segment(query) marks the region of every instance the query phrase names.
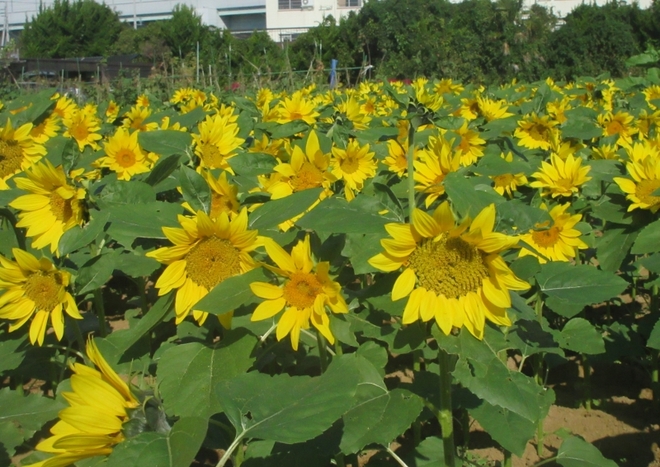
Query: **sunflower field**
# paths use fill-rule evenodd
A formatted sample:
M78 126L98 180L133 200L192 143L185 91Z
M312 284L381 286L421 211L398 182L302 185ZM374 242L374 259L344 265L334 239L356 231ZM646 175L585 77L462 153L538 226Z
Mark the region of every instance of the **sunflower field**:
M40 467L145 466L436 466L487 465L470 453L469 425L476 421L497 444L508 467L533 443L543 464L617 466L591 444L566 429L557 452L544 451L543 422L556 398L547 378L568 360L581 366L580 403L591 407L591 367L601 361L626 362L644 370L657 402L660 340L660 75L652 68L646 77L617 80L584 78L571 83L540 82L487 88L445 80L364 82L351 89L327 90L311 86L291 92L218 93L182 87L165 103L142 94L130 109L112 102L78 102L49 90L2 103L0 123L0 464Z

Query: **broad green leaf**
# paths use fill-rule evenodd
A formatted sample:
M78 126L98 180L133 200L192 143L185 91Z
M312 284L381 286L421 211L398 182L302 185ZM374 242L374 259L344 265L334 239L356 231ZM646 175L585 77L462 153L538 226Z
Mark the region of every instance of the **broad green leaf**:
M179 180L184 200L196 211L200 210L207 214L210 214L211 200L211 190L204 178L194 170L182 165L179 174Z
M207 420L200 417L182 417L174 425L169 433L163 434L152 432L147 432L118 444L114 449L104 465L110 467L143 466L166 467L189 467L193 462L204 440L207 430Z
M190 132L199 122L205 118L207 114L203 107L199 106L188 112L184 114L176 114L172 117L170 121L171 125L178 123L183 127L187 128Z
M548 223L552 221L548 211L533 207L527 204L517 200L513 200L497 205L497 212L498 222L496 230L502 230L506 229L514 233L526 232L537 227L540 224Z
M445 467L444 458L444 447L443 440L440 438L431 436L424 439L416 448L414 452L403 456L403 459L408 466L421 467Z
M49 139L44 145L47 152L46 159L56 167L63 164L67 158L70 161L80 155L77 145L73 139L59 135Z
M631 249L631 253L636 254L641 254L652 253L660 251L660 221L655 221L640 231Z
M528 280L538 273L541 269L539 261L535 256L524 256L517 259L510 264L510 269L514 272L516 276L524 280Z
M457 172L450 172L446 177L443 182L447 193L455 208L462 216L469 216L473 218L486 207L491 204L499 204L507 201L503 197L498 195L490 186L483 186L481 190L474 186L464 175Z
M630 251L630 248L637 236L638 232L629 228L623 227L619 227L606 230L602 237L597 240L597 255L599 266L606 271L615 272L620 268L621 264Z
M261 267L256 269L240 275L227 278L215 287L203 298L192 307L192 309L203 311L216 315L223 314L234 310L242 305L255 302L259 299L251 291L249 284L253 282L267 282L268 280Z
M535 436L537 424L507 409L489 404L488 402L483 401L480 405L475 408L469 409L469 414L476 419L486 432L498 443L505 449L519 457L523 456L527 443Z
M564 352L554 338L553 334L536 320L532 321L520 319L507 331L507 341L511 343L514 348L518 349L524 358L537 353L554 353L563 356Z
M599 200L591 202L594 217L601 219L608 222L612 222L617 224L628 225L632 224L634 219L633 214L627 211L627 207L630 203L621 195L608 193L601 197Z
M24 358L27 349L29 349L26 334L22 334L21 332L12 332L14 333L3 332L0 336L0 374L6 371L15 369L20 365ZM23 348L19 350L22 346Z
M145 183L155 188L158 192L163 191L162 185L168 185L165 182L179 166L180 155L176 154L168 157L161 157L146 178Z
M372 272L377 272L379 271L367 262L370 258L383 251L379 241L387 235L383 229L383 233L367 234L347 234L345 245L341 254L349 259L355 274L364 274Z
M313 438L324 432L352 406L357 385L360 380L360 372L355 355L335 356L324 374L318 377L293 377L286 374L271 376L255 372L245 374L219 384L216 388L217 396L226 415L237 430L236 439L257 438L285 443L293 443L302 442Z
M155 153L162 157L185 154L192 143L192 138L191 133L174 130L157 130L155 131L140 132L138 135L138 141L141 147L147 151Z
M95 257L86 263L78 272L76 279L77 294L81 295L99 288L109 280L115 268L117 255L116 250Z
M258 175L272 173L274 167L277 163L277 159L269 154L244 152L226 160L235 173L247 177L255 177Z
M273 139L277 139L288 138L295 135L299 133L305 132L309 130L309 125L303 121L300 120L276 125L270 130L272 140Z
M291 195L280 199L268 201L254 211L250 216L250 228L253 229L263 230L276 227L279 224L301 214L317 201L322 191L322 188L314 188L294 193Z
M21 190L17 189L12 189L8 190L0 190L0 208L7 207L7 205L18 197L25 194L25 192Z
M475 170L478 173L483 175L494 176L506 174L516 174L521 173L530 174L532 171L530 165L519 158L517 158L509 162L499 156L499 146L497 153L487 154L480 159Z
M489 139L496 138L504 133L508 134L512 134L517 129L518 125L518 121L519 117L514 115L510 117L500 119L496 119L487 123L484 127L484 131L482 137Z
M139 204L146 204L156 202L156 194L151 186L143 182L135 180L129 182L117 180L109 183L104 186L97 200L101 208L118 205L124 205L133 206Z
M660 273L660 253L656 253L647 257L639 259L634 263L642 266L651 272L656 273L656 274Z
M660 350L660 319L655 324L647 342L647 347L654 349Z
M167 295L158 298L156 302L151 307L146 314L139 319L136 326L130 328L123 336L122 342L126 351L144 336L148 334L158 323L160 323L172 308L174 295L175 294L169 293Z
M178 416L197 416L207 418L223 410L223 404L216 396L216 386L222 382L234 381L237 376L243 374L251 367L254 359L250 356L256 343L256 338L241 329L228 334L218 346L210 346L197 342L182 344L165 351L161 357L158 367L159 388L167 413Z
M566 138L575 138L581 140L589 140L601 136L603 133L603 129L596 124L595 120L582 117L573 117L569 116L570 109L566 111L567 120L561 127L562 136Z
M606 272L589 265L574 265L563 262L552 262L542 265L542 271L536 276L541 289L546 295L578 304L588 305L605 301L617 296L627 288L628 284L625 280L610 272Z
M177 215L182 213L183 208L175 203L158 202L129 206L114 206L108 209L110 225L107 230L108 234L129 249L136 238L151 238L162 239L166 238L162 231L162 227L166 226L173 227L180 227L177 221Z
M0 442L5 445L10 455L14 455L14 448L18 447L23 441L32 437L36 431L40 430L45 423L57 417L58 412L65 407L61 400L48 398L35 394L24 395L22 390L15 391L4 387L0 392Z
M340 198L332 197L324 200L296 223L301 227L319 232L346 233L361 234L384 233L384 225L389 222L387 219L375 212L367 210L359 200L363 197L358 197L350 202Z
M605 458L595 446L575 436L571 436L564 440L558 451L556 461L559 464L563 467L617 467L617 464L613 461Z
M562 330L557 336L562 348L580 353L593 355L600 354L605 352L605 345L602 334L588 321L582 318L573 318L567 322Z
M115 269L119 271L127 276L135 278L146 276L149 276L161 266L159 262L153 258L141 255L137 253L128 251L124 251L116 257L116 264Z
M416 419L423 407L423 402L421 398L407 391L400 389L388 391L384 388L380 389L372 387L368 397L362 397L358 405L350 410L343 416L344 424L344 433L340 446L344 454L356 453L369 444L375 443L386 446L398 436L405 432Z
M65 232L60 239L58 246L60 256L64 256L72 252L88 245L99 237L104 230L109 218L109 213L102 211L95 211L90 211L91 218L88 224L83 227L77 226Z
M54 93L54 89L46 89L35 95L31 95L29 98L31 104L29 108L24 111L22 117L26 118L28 122L32 122L37 125L47 118L51 110L56 106L56 101L51 99Z
M376 141L384 141L398 137L399 129L396 127L377 127L361 130L354 130L349 132L359 140L365 142L362 144L372 144Z

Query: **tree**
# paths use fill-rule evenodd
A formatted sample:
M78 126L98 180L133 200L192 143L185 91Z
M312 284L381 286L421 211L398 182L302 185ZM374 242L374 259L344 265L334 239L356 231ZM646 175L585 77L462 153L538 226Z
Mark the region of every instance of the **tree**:
M185 5L177 4L172 12L172 18L164 22L162 27L163 36L167 45L170 47L173 56L178 56L184 59L188 54L195 53L198 41L201 47L204 40L208 35L208 28L202 24L201 16L197 15L194 8Z
M122 27L118 14L105 4L98 3L93 0L56 0L51 7L45 7L41 4L37 15L27 22L20 36L19 45L22 56L29 58L60 58L105 55L120 34Z

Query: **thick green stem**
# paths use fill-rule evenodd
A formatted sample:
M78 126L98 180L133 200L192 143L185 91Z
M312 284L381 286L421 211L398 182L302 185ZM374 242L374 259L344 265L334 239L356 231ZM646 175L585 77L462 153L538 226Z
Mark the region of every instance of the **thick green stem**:
M95 310L98 318L99 324L99 331L101 337L106 337L107 335L106 319L102 291L99 287L94 292L94 298Z
M322 375L326 371L328 364L328 358L326 346L326 341L322 334L318 330L316 331L317 337L317 341L319 353L320 364L320 368Z
M236 454L234 458L234 467L240 467L244 459L244 449L242 443L238 445L236 450Z
M452 379L450 367L450 357L444 349L439 349L438 355L439 359L440 387L440 409L438 415L438 419L441 429L441 435L443 440L445 467L455 467L455 449L453 425L453 417L452 402L451 385Z
M344 467L346 466L344 454L340 453L336 455L335 456L335 460L338 467Z
M83 353L85 352L85 340L82 333L77 321L78 320L72 319L70 319L71 324L72 323L71 327L73 328L75 336L79 346L79 350Z
M503 452L504 458L502 463L502 467L512 467L512 456L511 452L503 448Z
M587 356L583 354L582 356L584 377L584 406L587 411L591 410L592 403L591 396L591 386L590 382L591 376L591 367L590 362Z
M538 352L535 356L534 374L536 382L541 386L544 386L543 369L543 354ZM540 458L543 454L544 436L543 419L539 419L537 423L537 431L536 435L537 439L537 453ZM540 289L536 293L535 309L539 323L543 325L543 303Z

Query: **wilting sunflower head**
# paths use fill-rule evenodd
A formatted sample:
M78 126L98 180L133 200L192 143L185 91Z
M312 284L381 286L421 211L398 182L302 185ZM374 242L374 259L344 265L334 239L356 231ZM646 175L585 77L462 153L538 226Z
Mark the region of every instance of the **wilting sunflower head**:
M517 245L517 239L493 231L496 213L494 205L485 208L471 221L467 219L457 225L448 202L444 202L430 215L418 209L414 210L411 224L387 224L386 229L392 237L380 241L385 251L371 258L368 262L375 268L388 272L403 270L395 282L392 292L392 301L408 297L402 320L403 324L409 324L420 319L425 322L434 318L442 331L447 334L454 328L466 327L475 337L482 339L486 320L508 327L511 323L505 311L511 306L509 290L526 290L530 285L515 276L498 253Z
M37 259L31 254L19 249L13 248L14 262L0 255L0 289L5 291L0 298L0 318L14 321L9 327L10 332L19 329L32 317L29 333L30 343L42 345L48 324L49 319L58 340L62 339L64 331L64 320L63 311L71 317L77 319L83 319L72 296L67 290L70 280L70 274L64 270L59 270L46 258Z
M6 181L14 175L26 169L46 154L46 150L43 145L35 143L30 134L33 127L33 123L27 123L16 129L14 129L8 118L5 127L0 129L0 190L7 190L11 187L7 185Z
M272 239L263 240L267 253L277 267L270 267L275 273L284 279L280 285L261 282L250 283L250 287L255 296L266 300L258 305L251 317L252 322L272 318L284 309L284 312L278 321L276 334L278 341L290 334L292 348L297 351L301 329L309 329L310 323L332 344L335 340L329 326L329 319L326 311L328 307L333 313L348 313L348 307L341 293L341 286L329 277L329 262L315 263L311 255L309 235L294 246L290 255Z
M521 236L521 241L533 248L532 250L523 245L519 252L519 257L528 256L536 256L541 264L548 261L569 261L577 256L578 249L585 249L589 246L580 239L581 232L573 227L581 220L582 215L578 214L572 215L566 212L571 205L568 203L554 206L549 213L552 220L552 224L538 225L528 233ZM547 206L543 204L540 208L547 210Z
M59 420L50 430L52 436L39 443L35 450L52 454L54 456L27 467L63 467L91 457L110 455L115 445L125 440L124 425L131 419L131 414L139 410L140 404L127 385L108 364L100 353L93 340L89 339L86 348L86 353L96 368L77 363L71 365L72 375L70 380L72 391L61 393L70 406L59 412Z
M85 190L69 185L61 165L56 168L48 160L37 163L25 171L27 178L19 177L14 180L19 189L30 192L30 194L20 196L8 204L12 207L20 211L17 226L27 229L26 235L33 238L32 248L39 249L49 246L51 253L57 254L59 241L65 231L82 224L84 215L84 206Z
M197 212L195 218L179 216L178 220L182 228L163 227L163 233L175 245L161 248L146 254L167 266L155 285L161 297L176 288L175 312L177 324L181 323L192 310L195 319L201 324L206 320L207 313L193 309L194 305L225 279L244 273L255 268L257 264L249 254L262 243L256 230L248 230L248 219L247 210L243 209L234 219L230 220L226 212L221 212L216 219L212 219L202 211ZM228 326L231 315L227 313L223 324Z
M112 171L116 172L118 180L130 180L134 175L150 171L154 162L153 158L142 150L138 142L138 132L129 133L125 128L118 128L114 135L104 144L105 151L105 155L96 161L96 166L108 168Z
M556 154L551 154L551 163L543 161L540 171L536 172L531 176L537 179L529 185L532 187L542 189L541 196L551 195L554 198L561 196L565 197L569 197L579 192L579 187L590 179L587 175L591 168L589 165L582 166L582 159L569 154L564 161Z

